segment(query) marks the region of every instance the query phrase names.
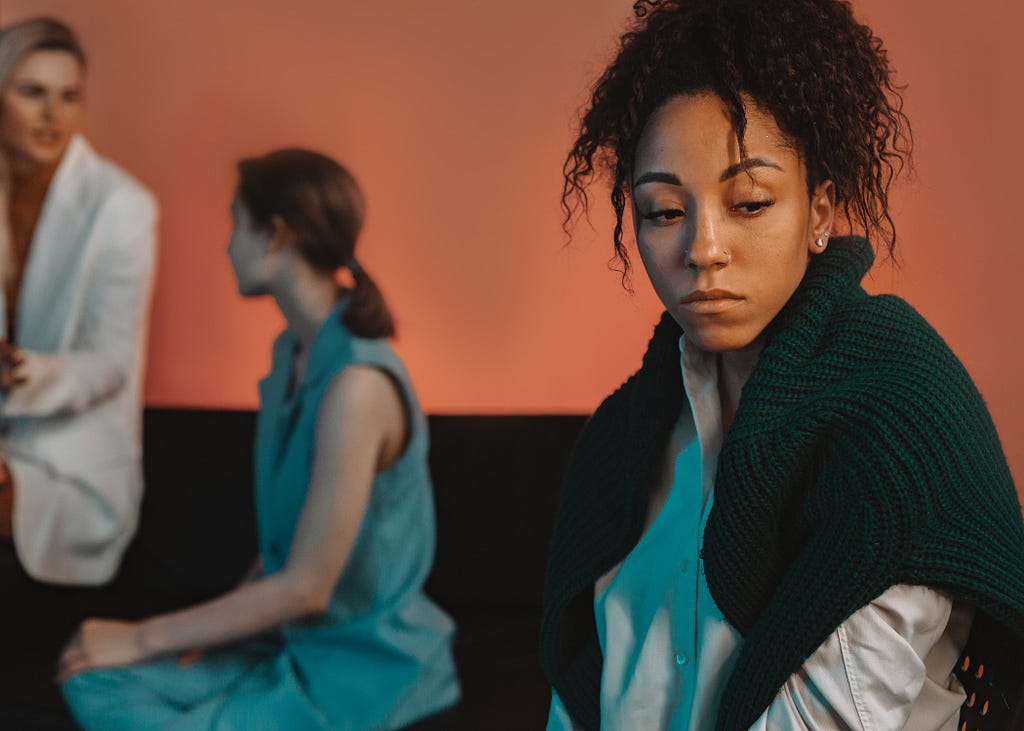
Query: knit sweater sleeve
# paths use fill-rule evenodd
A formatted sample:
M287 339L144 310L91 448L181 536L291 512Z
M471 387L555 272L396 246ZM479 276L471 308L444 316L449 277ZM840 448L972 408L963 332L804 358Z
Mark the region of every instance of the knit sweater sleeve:
M593 537L609 534L608 519L616 517L600 510L602 487L618 481L614 457L615 447L621 444L625 410L630 398L634 377L604 401L587 423L575 448L569 465L553 536L547 569L541 637L541 662L547 677L564 708L581 730L599 728L599 697L602 662L593 609L593 593L586 591L595 564L604 562L593 550ZM601 460L600 455L607 456L607 463Z
M770 703L781 684L849 616L895 584L906 583L941 588L991 614L1013 632L1024 632L1019 606L1024 592L1024 527L1019 504L995 429L980 394L955 356L916 312L897 298L874 298L874 305L863 313L876 327L898 333L899 348L863 368L851 369L836 385L801 406L804 437L815 442L811 488L802 491L798 474L792 483L801 520L776 524L778 528L805 531L784 568L763 610L746 614L756 617L745 634L743 649L725 692L718 722L718 729L746 729ZM781 534L777 545L785 546L789 537ZM786 432L779 429L779 448Z
M850 498L858 492L851 485L838 481L832 489L819 491L807 510L817 519L814 531L781 580L772 599L746 634L737 662L725 690L716 728L722 730L748 729L771 703L781 685L802 663L852 612L886 590L887 565L900 550L886 533L884 521L876 520L876 506ZM729 703L728 697L744 697L744 703ZM795 604L799 604L801 611L794 611Z

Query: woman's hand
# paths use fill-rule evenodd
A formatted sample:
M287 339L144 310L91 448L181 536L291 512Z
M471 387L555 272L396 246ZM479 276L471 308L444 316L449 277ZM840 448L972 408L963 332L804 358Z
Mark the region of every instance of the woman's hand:
M196 664L205 658L206 654L206 649L196 649L194 650L190 650L179 653L177 657L178 666L181 668L187 668Z
M99 619L87 619L80 626L75 634L62 651L58 664L57 682L63 683L76 674L93 669L134 664L150 658L150 654L145 650L140 623Z
M15 345L6 339L0 340L0 394L7 395L14 388L25 383L26 379L22 367L24 363L24 356Z
M4 208L10 195L11 179L10 164L6 153L0 147L0 209Z
M14 492L13 476L7 463L4 459L0 457L0 539L9 541L13 539L13 514Z

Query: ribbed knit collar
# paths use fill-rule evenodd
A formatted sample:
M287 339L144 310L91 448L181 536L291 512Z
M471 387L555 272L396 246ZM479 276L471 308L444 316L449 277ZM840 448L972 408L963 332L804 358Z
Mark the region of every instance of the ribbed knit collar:
M793 409L808 401L838 378L848 375L849 357L871 359L875 356L864 337L857 344L862 353L845 353L839 358L826 339L835 334L836 310L852 301L869 299L859 283L875 260L871 247L862 237L835 237L827 250L811 260L811 265L800 286L767 329L767 343L745 386L732 424L724 439L716 484L716 505L708 524L713 535L725 514L774 516L758 524L750 520L750 529L756 531L753 541L761 547L742 560L754 563L741 565L738 556L724 567L719 560L722 555L735 556L730 549L709 553L709 588L729 622L744 634L748 632L776 590L795 549L780 545L780 504L800 498L793 491L806 488L806 483L791 478L806 466L807 453L795 448L799 442L792 440L793 450L782 447L771 455L757 455L758 464L772 465L778 481L769 480L765 472L744 463L752 458L748 451L763 449L765 434L793 434Z

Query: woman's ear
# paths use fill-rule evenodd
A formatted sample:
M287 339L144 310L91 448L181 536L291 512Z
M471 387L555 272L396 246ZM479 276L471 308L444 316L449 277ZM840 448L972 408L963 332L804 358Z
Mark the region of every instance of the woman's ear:
M811 195L808 237L809 241L808 246L811 253L817 254L825 250L833 226L835 210L835 186L831 180L826 180L817 185Z
M269 252L273 253L277 253L289 247L293 243L294 237L294 232L286 221L280 215L273 215L270 220L271 232L269 246Z

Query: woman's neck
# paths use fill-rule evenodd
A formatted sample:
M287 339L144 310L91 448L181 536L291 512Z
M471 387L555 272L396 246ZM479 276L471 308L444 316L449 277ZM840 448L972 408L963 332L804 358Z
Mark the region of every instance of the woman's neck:
M13 203L27 205L34 207L41 207L56 171L56 166L36 167L25 175L13 169L11 179L11 198Z
M289 329L298 339L302 352L308 352L321 326L337 302L339 287L331 276L314 270L296 256L291 262L286 277L271 289L273 297L286 319Z
M42 164L34 161L5 149L9 169L12 198L23 200L40 200L44 198L59 165L59 161L49 164Z
M718 385L722 414L723 431L727 431L737 410L743 388L757 364L764 344L763 339L759 338L745 348L720 353L718 359Z

